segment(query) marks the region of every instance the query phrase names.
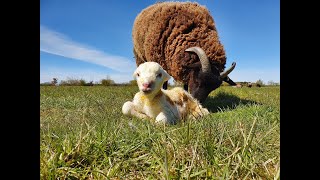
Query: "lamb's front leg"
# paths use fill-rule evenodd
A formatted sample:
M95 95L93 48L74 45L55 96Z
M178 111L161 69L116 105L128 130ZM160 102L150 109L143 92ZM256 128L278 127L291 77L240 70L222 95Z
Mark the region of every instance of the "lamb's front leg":
M175 124L177 120L176 119L175 117L171 116L170 115L163 112L161 112L157 115L156 120L155 122L158 123L173 124Z
M131 101L127 101L126 104L125 102L122 108L122 113L128 116L133 116L137 117L141 119L147 119L148 117L148 116L139 112L135 110L135 106L134 105Z

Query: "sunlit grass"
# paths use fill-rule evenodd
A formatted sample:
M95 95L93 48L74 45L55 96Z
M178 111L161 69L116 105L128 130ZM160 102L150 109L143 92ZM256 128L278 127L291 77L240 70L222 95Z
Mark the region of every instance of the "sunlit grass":
M279 177L280 167L280 99L279 95L280 87L244 88L221 87L211 93L204 105L211 111L210 115L197 121L189 121L171 126L156 126L152 122L124 116L121 112L121 108L124 102L132 99L138 87L94 87L40 87L40 157L41 179L115 179L119 178L130 179L201 179L206 178L211 179L273 179Z

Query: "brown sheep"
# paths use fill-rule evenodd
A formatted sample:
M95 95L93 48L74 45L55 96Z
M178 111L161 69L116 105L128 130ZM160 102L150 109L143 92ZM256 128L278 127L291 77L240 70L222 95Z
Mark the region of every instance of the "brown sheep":
M185 90L189 89L191 94L202 103L206 99L210 92L217 88L225 81L232 85L237 85L227 75L236 67L234 62L231 68L225 71L226 57L223 45L220 43L214 21L206 7L200 5L196 3L186 2L160 2L148 7L138 14L135 20L132 33L135 57L137 66L148 61L153 61L157 62L178 82L183 82ZM166 83L164 86L166 90Z

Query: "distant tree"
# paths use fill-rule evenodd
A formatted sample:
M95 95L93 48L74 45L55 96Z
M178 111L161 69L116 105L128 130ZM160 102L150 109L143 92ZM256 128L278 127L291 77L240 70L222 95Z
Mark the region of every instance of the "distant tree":
M63 80L60 82L60 86L82 86L86 85L86 81L82 79L78 80L80 79L68 78L66 79L68 80Z
M114 79L113 81L108 75L106 78L107 79L102 79L101 82L102 85L105 86L115 85Z
M264 82L260 79L256 81L257 88L258 87L264 86Z
M268 85L275 86L277 86L279 84L271 80L269 82L268 80Z
M86 81L82 79L80 80L79 81L79 85L81 86L85 86L86 85Z
M58 79L57 78L53 78L52 82L51 80L51 85L56 86L58 82Z
M135 80L131 80L130 82L129 80L129 85L133 86L137 86L137 81Z
M93 86L93 81L88 82L90 83L86 83L86 86Z

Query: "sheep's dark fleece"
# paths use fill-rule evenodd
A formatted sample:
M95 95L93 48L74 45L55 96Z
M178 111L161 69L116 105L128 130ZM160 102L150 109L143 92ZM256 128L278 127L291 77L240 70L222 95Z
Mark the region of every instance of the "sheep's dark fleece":
M161 2L150 6L145 9L136 17L132 33L134 46L134 53L137 66L146 61L153 61L157 62L177 81L186 83L190 77L189 69L184 67L200 61L197 54L185 52L186 48L197 46L202 48L205 52L210 62L212 68L217 67L220 73L224 70L226 62L226 57L223 45L220 43L214 21L207 8L196 3L186 2Z

